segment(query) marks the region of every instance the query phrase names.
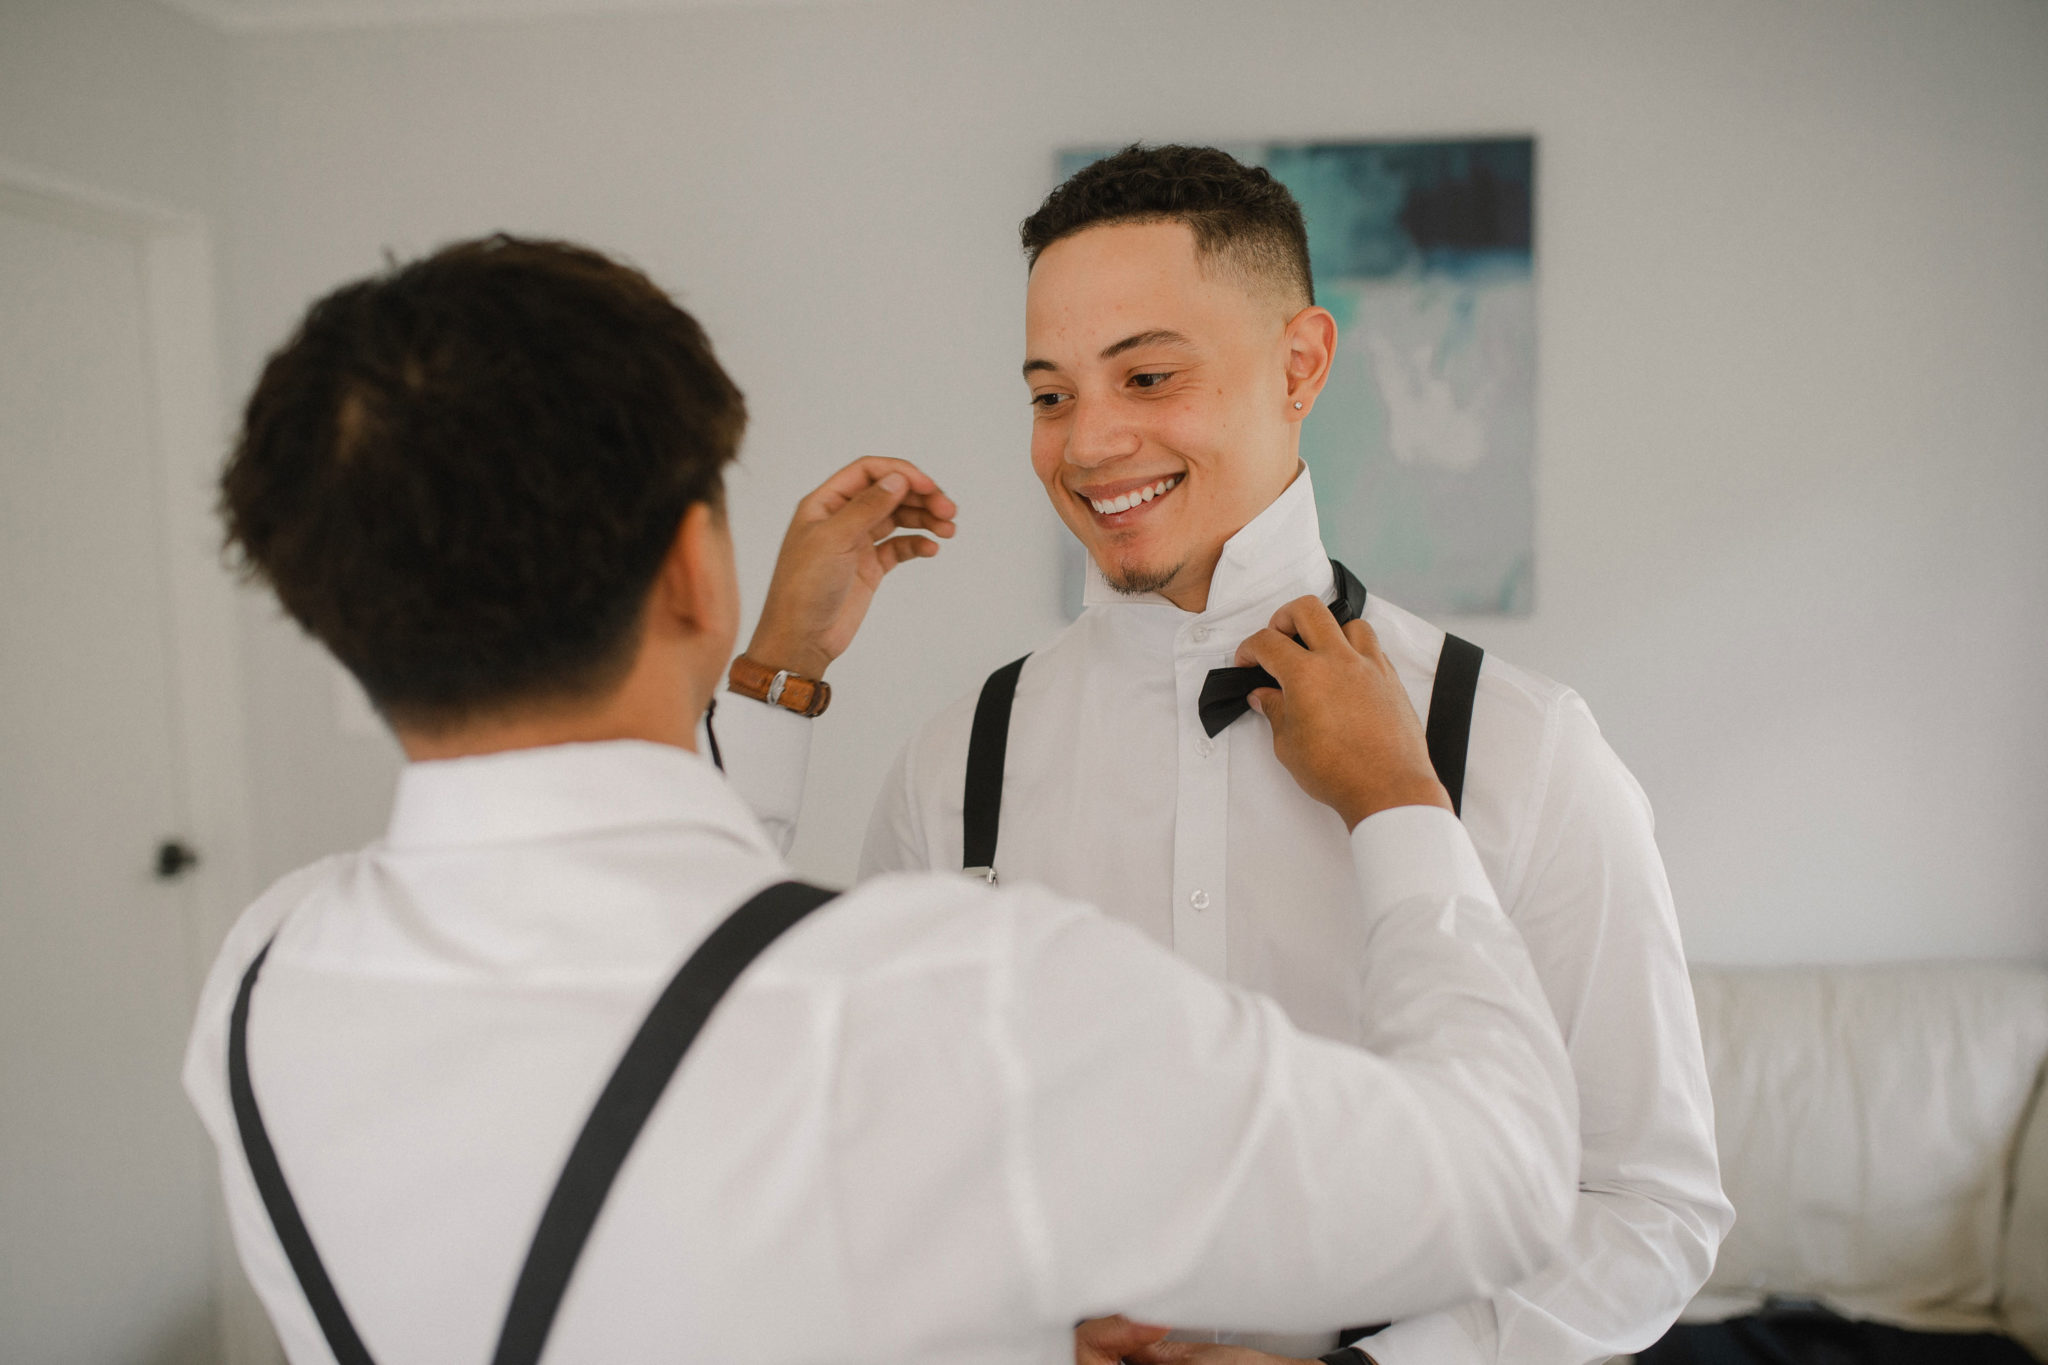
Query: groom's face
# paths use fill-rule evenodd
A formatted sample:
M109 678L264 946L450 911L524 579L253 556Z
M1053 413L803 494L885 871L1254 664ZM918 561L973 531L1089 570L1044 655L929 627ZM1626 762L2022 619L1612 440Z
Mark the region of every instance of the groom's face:
M1057 511L1113 586L1128 592L1161 591L1184 606L1199 607L1223 544L1285 489L1298 468L1292 438L1299 416L1288 395L1289 309L1279 297L1223 262L1198 258L1192 229L1175 221L1094 226L1047 246L1034 265L1027 295L1025 374L1034 410L1032 461Z

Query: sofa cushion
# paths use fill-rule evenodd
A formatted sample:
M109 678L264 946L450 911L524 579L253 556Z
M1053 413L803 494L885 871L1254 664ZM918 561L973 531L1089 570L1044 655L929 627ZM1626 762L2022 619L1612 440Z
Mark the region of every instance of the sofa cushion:
M1694 980L1714 1101L1724 1184L1738 1217L1691 1319L1749 1311L1770 1294L1818 1297L1847 1315L1935 1329L1996 1330L2009 1170L2048 1043L2048 972L1991 965L1914 965L1859 968L1695 969Z

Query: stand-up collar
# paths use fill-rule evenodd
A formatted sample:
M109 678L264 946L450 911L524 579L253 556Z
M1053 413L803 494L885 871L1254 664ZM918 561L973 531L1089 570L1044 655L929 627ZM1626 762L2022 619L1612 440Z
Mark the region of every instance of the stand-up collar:
M713 829L772 855L773 850L758 823L711 763L696 754L667 744L623 740L527 748L476 757L409 763L401 773L386 839L387 849L418 849L569 837L611 830L681 825Z
M1328 557L1322 544L1311 476L1304 464L1288 488L1225 543L1211 583L1206 608L1200 613L1184 614L1184 621L1200 620L1213 625L1245 614L1269 614L1280 603L1308 593L1328 600L1333 589ZM1083 600L1085 606L1174 605L1159 593L1123 594L1110 586L1090 557Z

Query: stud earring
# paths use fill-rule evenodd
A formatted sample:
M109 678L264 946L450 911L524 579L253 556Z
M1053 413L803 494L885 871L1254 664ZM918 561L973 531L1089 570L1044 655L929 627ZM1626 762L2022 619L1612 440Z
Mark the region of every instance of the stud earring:
M1293 405L1296 410L1300 410L1304 407L1304 403L1301 401L1295 401Z

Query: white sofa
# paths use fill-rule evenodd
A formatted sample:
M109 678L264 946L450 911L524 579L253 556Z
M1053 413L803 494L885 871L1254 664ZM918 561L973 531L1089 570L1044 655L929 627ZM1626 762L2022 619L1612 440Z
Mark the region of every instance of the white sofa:
M1755 1310L1771 1295L1817 1299L1845 1315L1924 1329L2004 1332L2048 1361L2048 1102L2042 1099L2043 1060L2048 1058L2048 969L1988 965L1911 965L1863 968L1695 969L1693 976L1715 1104L1723 1178L1738 1218L1710 1280L1683 1316L1686 1321L1712 1321Z

